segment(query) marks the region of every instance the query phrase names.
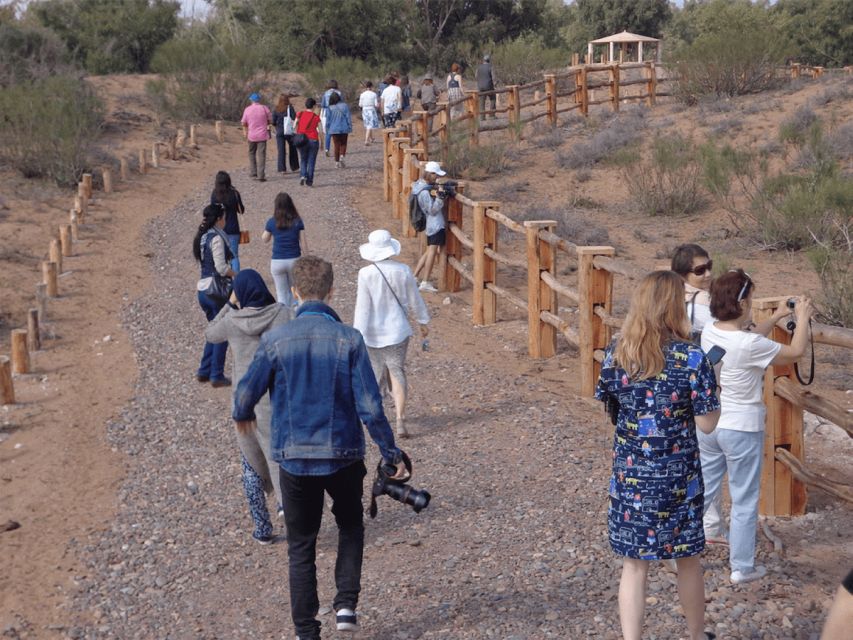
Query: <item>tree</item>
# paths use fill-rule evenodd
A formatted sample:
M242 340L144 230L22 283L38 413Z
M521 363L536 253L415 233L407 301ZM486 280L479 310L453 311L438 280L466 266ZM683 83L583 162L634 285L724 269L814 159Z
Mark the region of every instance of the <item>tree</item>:
M624 30L652 37L660 37L664 28L673 15L668 0L578 0L570 7L570 22L564 33L564 37L571 50L577 52L585 51L588 41L610 35Z
M800 62L816 65L831 66L843 66L853 64L853 3L848 0L780 0L773 8L774 13L779 17L782 29L794 43Z
M28 9L42 25L54 31L65 43L74 58L89 71L96 74L120 72L147 72L155 50L161 44L173 37L178 25L177 17L180 6L176 0L78 0L71 2L64 0L40 0L29 5Z

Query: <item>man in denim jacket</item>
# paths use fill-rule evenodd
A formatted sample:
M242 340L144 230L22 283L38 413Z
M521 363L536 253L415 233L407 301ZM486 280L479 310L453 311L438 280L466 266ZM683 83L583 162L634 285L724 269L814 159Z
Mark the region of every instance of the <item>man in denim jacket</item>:
M406 470L382 407L382 400L362 336L357 330L343 324L327 302L331 295L333 278L332 265L318 257L308 256L298 259L293 272L293 292L300 303L295 319L264 334L253 361L235 393L233 416L240 431L252 428L254 406L269 390L272 407L271 442L272 457L279 463L289 550L289 579L292 618L300 640L320 639L315 558L316 542L322 518L324 492L328 492L335 504L332 509L339 531L338 552L335 573L337 592L334 602L338 630L355 632L364 540L362 504L365 445L362 421L385 459L397 466L397 478L405 477Z

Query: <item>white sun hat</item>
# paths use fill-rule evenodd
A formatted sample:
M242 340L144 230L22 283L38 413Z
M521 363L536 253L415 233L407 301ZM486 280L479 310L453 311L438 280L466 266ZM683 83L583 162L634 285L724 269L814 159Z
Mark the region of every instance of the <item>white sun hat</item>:
M398 255L401 250L401 246L400 242L393 238L389 231L382 229L372 231L369 235L367 243L360 245L359 252L362 258L371 262L377 262Z
M445 176L446 172L442 169L440 163L435 161L428 161L424 167L424 170L427 172L433 173L439 176Z

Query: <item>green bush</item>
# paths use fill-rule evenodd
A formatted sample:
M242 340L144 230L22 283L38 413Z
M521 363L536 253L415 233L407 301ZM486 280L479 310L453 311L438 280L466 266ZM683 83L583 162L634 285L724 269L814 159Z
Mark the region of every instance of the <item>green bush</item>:
M570 61L570 54L560 49L546 47L541 37L533 34L527 34L510 41L506 41L494 46L491 57L495 78L500 85L519 85L540 80L544 71L567 66Z
M510 146L502 141L486 142L481 138L477 146L471 145L467 135L467 122L456 125L452 125L449 138L448 158L443 165L450 176L474 180L481 180L501 173L508 168L511 160Z
M700 188L702 170L697 151L691 141L675 134L668 136L660 135L653 140L649 159L638 162L632 157L623 162L622 173L630 195L644 213L654 216L659 215L669 216L690 214L698 210L703 204Z
M65 46L57 36L49 30L38 27L31 27L10 23L0 25L0 88L18 82L24 82L43 78L61 73L70 73L74 71L68 61L69 56Z
M218 44L203 36L195 35L166 43L157 50L152 61L152 69L162 75L159 79L148 82L146 88L160 111L178 119L212 119L239 120L247 103L247 97L254 91L264 91L268 81L266 74L260 71L262 64L259 56L252 48L228 44Z
M85 167L87 154L98 135L103 118L103 106L101 100L87 84L74 78L64 77L52 77L41 80L15 85L0 91L0 161L18 170L26 177L45 177L53 179L60 185L70 185L77 182Z
M853 247L848 240L847 248L840 247L818 246L809 251L809 256L822 284L823 296L821 303L822 312L830 322L853 328ZM848 221L846 230L847 238L850 238L851 229Z
M363 60L343 57L334 57L326 60L323 64L308 68L304 72L310 90L314 95L319 97L327 88L329 79L337 80L338 88L343 94L345 100L351 104L356 104L362 89L362 84L367 80L372 80L375 88L383 72L373 67Z

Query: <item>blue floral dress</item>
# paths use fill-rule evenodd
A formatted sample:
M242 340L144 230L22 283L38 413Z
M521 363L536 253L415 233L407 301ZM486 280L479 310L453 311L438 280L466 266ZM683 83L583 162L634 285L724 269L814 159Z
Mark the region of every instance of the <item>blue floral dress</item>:
M696 555L702 551L705 543L702 523L704 491L694 417L719 410L714 371L701 349L693 343L674 341L666 349L666 363L663 371L654 378L632 382L624 370L613 364L613 344L606 351L595 397L604 401L609 394L618 398L619 412L615 433L608 519L610 544L616 554L643 560L671 559Z

